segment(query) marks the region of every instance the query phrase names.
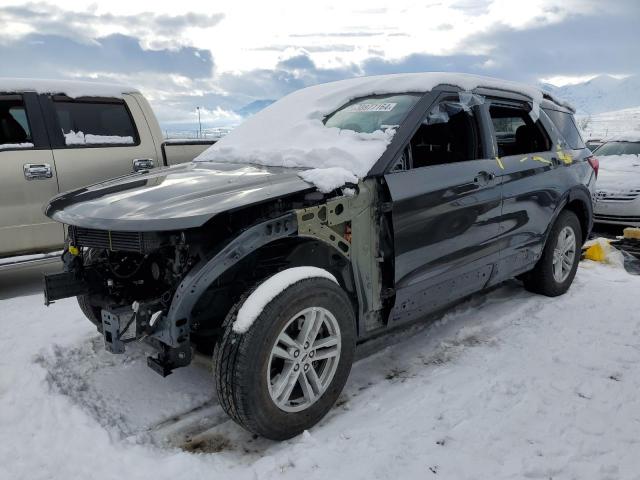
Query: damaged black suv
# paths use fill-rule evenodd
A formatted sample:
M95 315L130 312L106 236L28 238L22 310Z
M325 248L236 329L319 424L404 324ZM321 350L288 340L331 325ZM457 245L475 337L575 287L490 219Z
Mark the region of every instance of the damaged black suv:
M312 87L290 95L255 116L192 163L138 173L56 196L45 209L48 216L69 226L64 260L65 272L45 277L45 303L76 295L82 311L103 335L107 351L121 354L129 342L145 340L159 351L147 360L150 367L163 376L190 363L195 350L212 355L218 396L222 407L239 425L271 439L288 439L317 423L335 403L347 379L357 344L442 309L471 294L516 276L528 290L555 297L568 290L576 273L582 244L592 228L592 194L598 166L578 134L571 109L548 95L527 87L486 78L455 75L420 74L364 78ZM313 138L329 139L331 145L313 145Z

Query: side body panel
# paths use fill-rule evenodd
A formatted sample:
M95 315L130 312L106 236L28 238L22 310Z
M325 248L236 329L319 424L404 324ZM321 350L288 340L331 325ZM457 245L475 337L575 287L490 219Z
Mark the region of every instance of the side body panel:
M50 198L58 194L58 178L37 98L34 93L25 93L23 99L26 113L31 129L34 147L27 149L0 149L0 257L28 253L49 251L59 248L64 240L64 230L62 225L51 220L43 214L43 208ZM45 168L49 173L39 178L28 179L25 170L31 164L33 169Z
M500 226L500 241L501 258L490 283L494 284L529 270L533 267L542 253L548 233L558 213L571 199L571 192L580 187L588 194L579 197L589 197L588 187L594 183L592 168L585 162L586 150L571 150L564 148L555 128L544 112L540 109L540 121L551 138L552 146L550 151L502 157L501 162L504 167L501 172L503 202Z
M23 150L21 151L0 151L0 256L7 256L37 252L38 253L58 248L64 243L64 231L62 225L46 217L42 210L47 201L58 193L57 178L51 150ZM26 180L23 166L28 164L48 165L51 170L51 178Z
M498 163L492 157L487 130L479 111L475 111L484 159L453 162L385 174L385 179L391 199L395 258L395 303L389 319L391 325L419 318L484 287L491 276L494 264L499 261L499 227L501 211L501 188L498 178ZM443 90L432 97L432 102L424 104L422 114L413 117L417 129L424 115L439 101L458 92ZM411 135L405 137L408 142Z
M396 300L390 319L391 323L413 320L484 287L491 276L493 265L499 259L499 227L501 208L501 196L499 183L495 180L486 180L478 176L479 171L493 172L496 165L495 160L473 160L467 162L429 167L386 175L386 179L393 203L393 221L395 252L395 278Z

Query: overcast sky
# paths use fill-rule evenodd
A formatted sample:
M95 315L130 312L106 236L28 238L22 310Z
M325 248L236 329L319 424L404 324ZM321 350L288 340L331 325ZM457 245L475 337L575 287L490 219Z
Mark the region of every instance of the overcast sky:
M196 106L201 106L206 125L224 125L239 122L238 110L255 100L274 99L306 85L360 75L421 71L463 71L529 82L548 81L559 85L602 74L627 75L640 73L640 1L565 0L561 1L531 0L369 1L254 1L208 2L184 0L168 2L140 0L97 2L86 8L78 0L30 3L0 0L0 76L93 79L131 84L141 89L150 99L163 124L169 128L192 127Z

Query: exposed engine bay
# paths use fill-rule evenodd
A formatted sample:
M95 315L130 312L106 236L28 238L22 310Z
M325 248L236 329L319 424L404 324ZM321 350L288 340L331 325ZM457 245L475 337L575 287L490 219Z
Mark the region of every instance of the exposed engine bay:
M119 232L72 226L68 228L67 247L63 255L64 273L45 276L45 301L47 305L58 299L76 296L84 312L104 336L105 348L112 353L123 353L128 342L144 341L153 345L159 352L158 357L148 357L148 365L164 377L174 369L191 363L192 347L209 354L221 332L220 325L237 300L258 281L291 265L313 263L334 273L353 295L355 307L364 312L381 310L381 273L378 262L371 262L369 251L378 238L379 229L371 209L370 191L361 184L361 199L338 197L318 205L315 198L283 213L283 205L264 206L257 210L225 217L202 228L163 232ZM353 263L358 263L365 277L354 281ZM370 325L378 326L376 315L364 315ZM352 228L363 234L354 241ZM255 224L258 215L263 219Z

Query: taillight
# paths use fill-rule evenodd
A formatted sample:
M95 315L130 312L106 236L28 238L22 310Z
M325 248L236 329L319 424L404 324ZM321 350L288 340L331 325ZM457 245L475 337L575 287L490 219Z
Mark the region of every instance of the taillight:
M594 172L596 176L597 177L599 169L599 161L595 156L591 156L587 158L588 162L594 171Z

